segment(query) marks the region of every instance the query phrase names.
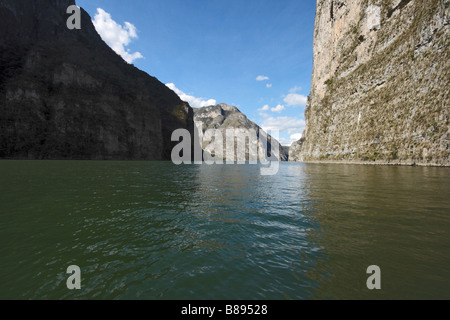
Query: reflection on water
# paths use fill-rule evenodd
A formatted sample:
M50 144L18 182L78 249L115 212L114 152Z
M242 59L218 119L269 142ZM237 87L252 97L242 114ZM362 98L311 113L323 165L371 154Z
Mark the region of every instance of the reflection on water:
M0 298L41 299L65 299L78 298L101 299L294 299L449 298L450 274L450 216L450 170L445 168L376 167L369 166L302 164L282 163L276 176L261 176L257 165L175 166L167 162L26 162L3 161L0 166ZM75 292L66 289L66 268L73 264L80 265L82 273L82 290ZM369 291L366 286L366 268L371 265L379 265L382 271L382 291Z

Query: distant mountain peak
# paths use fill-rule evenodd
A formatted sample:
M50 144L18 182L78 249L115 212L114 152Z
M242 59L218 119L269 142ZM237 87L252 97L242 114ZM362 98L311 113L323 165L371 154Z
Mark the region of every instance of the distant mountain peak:
M231 106L225 103L221 103L217 105L194 109L194 121L197 123L201 123L202 128L201 129L204 134L207 130L214 129L224 131L228 129L234 129L239 132L239 129L252 130L257 133L258 136L263 129L253 122L235 106ZM281 161L286 161L288 157L284 149L280 146L279 152ZM274 138L269 136L271 140ZM270 143L268 147L270 148Z
M223 110L227 111L240 112L238 108L234 106L229 105L225 103L221 103L216 106L218 106L222 108Z

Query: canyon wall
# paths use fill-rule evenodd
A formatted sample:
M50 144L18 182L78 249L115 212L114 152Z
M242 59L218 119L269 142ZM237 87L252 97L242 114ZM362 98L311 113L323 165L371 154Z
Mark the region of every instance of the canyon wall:
M89 15L83 9L81 15L81 30L69 30L65 24L69 16L66 12L69 5L75 4L75 0L0 0L0 159L84 159L107 160L169 160L175 143L171 141L172 132L179 128L189 129L193 134L193 110L172 91L155 78L127 63L104 42L96 31Z
M450 0L350 0L346 1L332 0L317 0L314 40L314 65L311 92L305 115L307 126L302 139L291 147L290 161L346 161L353 162L450 166L449 94L450 88L449 10Z
M224 146L222 155L224 160L233 161L248 161L251 159L256 159L261 162L270 155L272 148L279 147L277 159L280 161L288 161L288 155L278 141L269 134L265 133L263 129L253 122L248 119L237 107L222 103L217 105L194 109L194 122L198 124L199 138L199 142L205 152L210 154L216 152L210 152L215 148L214 143L203 141L204 133L208 130L218 130L223 140ZM227 130L232 130L234 142L229 144L235 146L227 150ZM243 148L238 148L238 145L243 146ZM253 137L250 133L255 133Z

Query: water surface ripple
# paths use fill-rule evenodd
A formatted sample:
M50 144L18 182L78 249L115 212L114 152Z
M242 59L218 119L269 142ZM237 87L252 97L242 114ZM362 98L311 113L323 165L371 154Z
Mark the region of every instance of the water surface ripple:
M266 299L385 299L450 298L450 168L381 167L347 165L282 163L276 176L261 176L258 167L249 165L197 166L176 166L168 162L115 162L1 161L0 169L0 299ZM376 264L382 268L382 291L369 291L366 286L366 268ZM82 290L70 292L66 287L67 267L74 264L80 266L82 273Z

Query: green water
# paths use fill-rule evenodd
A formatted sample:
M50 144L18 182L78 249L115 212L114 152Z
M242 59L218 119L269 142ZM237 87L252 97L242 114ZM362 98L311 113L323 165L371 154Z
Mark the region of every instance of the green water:
M387 299L450 298L450 168L386 167L319 164L281 164L279 173L274 176L261 176L258 166L175 166L169 162L56 162L0 161L0 299L348 299ZM82 290L72 292L66 288L67 267L74 264L80 266L82 274ZM381 269L382 290L368 291L366 268L377 264Z

